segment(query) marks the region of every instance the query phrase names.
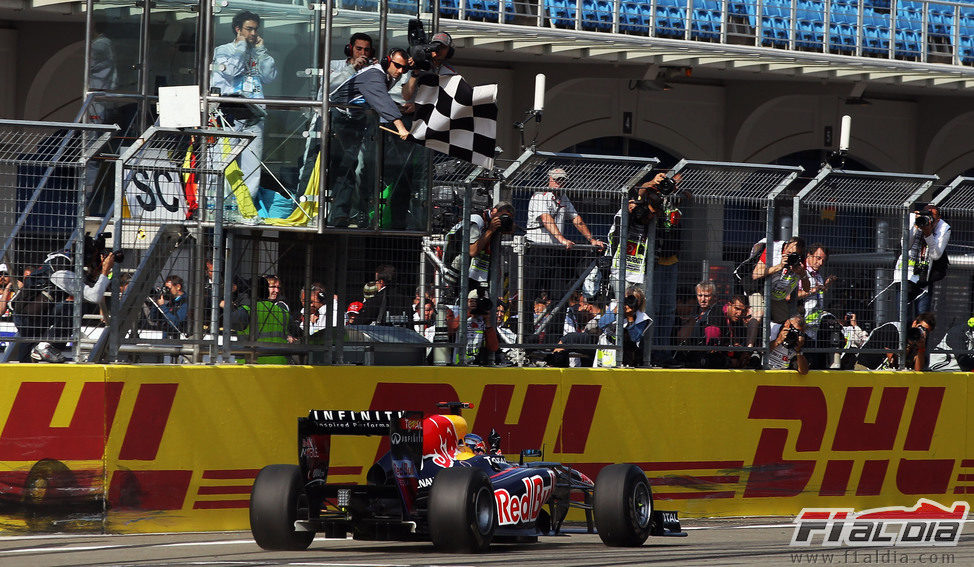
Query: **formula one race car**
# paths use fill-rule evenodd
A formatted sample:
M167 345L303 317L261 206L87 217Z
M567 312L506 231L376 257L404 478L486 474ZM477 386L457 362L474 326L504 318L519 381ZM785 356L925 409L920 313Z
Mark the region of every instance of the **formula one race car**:
M250 502L251 531L259 547L270 550L305 550L320 531L330 538L345 538L350 532L355 539L376 540L431 541L437 550L456 552L482 552L493 542L536 542L539 535L558 534L570 507L584 509L590 530L596 527L603 542L610 546L641 546L649 536L684 536L676 512L654 510L651 488L642 470L628 463L605 466L594 483L584 474L561 463L524 461L525 457L540 456L540 451L523 451L518 463L511 463L499 454L500 437L492 434L489 448L477 435L467 435L467 426L458 409L472 406L454 402L439 405L456 411L455 415L428 415L412 411L310 411L308 417L298 419L299 465L266 465L255 479ZM389 435L391 450L369 469L365 486L327 483L331 435Z

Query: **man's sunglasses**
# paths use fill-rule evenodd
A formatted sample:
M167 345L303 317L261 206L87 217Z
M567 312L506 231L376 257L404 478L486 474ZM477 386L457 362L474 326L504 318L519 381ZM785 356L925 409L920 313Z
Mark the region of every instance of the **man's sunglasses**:
M397 68L405 71L410 69L408 68L410 68L408 64L400 64L394 61L390 62Z

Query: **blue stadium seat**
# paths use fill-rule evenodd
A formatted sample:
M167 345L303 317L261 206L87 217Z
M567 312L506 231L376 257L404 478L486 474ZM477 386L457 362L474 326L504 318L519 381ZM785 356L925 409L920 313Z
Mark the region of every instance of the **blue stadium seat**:
M958 28L959 38L959 55L961 63L967 65L974 64L974 14L965 14L960 19Z
M765 0L761 20L761 27L762 45L783 48L787 48L791 29L791 0Z
M797 31L796 44L798 48L821 51L825 39L824 32L824 14L825 6L823 0L799 0L796 11L796 23Z
M897 26L894 45L894 57L900 59L915 60L921 56L922 34L922 15L900 11L897 17Z
M687 6L686 0L657 0L656 7L656 26L655 35L658 37L685 38Z
M648 35L648 23L644 18L644 14L649 14L651 5L648 5L633 1L627 1L620 4L619 25L619 32L624 33L643 35Z
M889 14L883 14L875 12L872 8L863 7L863 54L882 56L888 56L890 43L890 25Z
M613 8L612 3L607 0L582 0L582 29L590 31L611 31L612 27L612 14Z
M440 16L448 18L457 18L459 14L459 0L440 0Z
M576 4L574 0L567 2L564 0L544 0L549 14L550 21L555 27L562 28L575 29Z
M858 7L857 0L839 0L832 3L830 7L830 39L832 51L843 53L854 53L858 42Z
M715 0L693 0L691 38L696 39L717 41L720 38L722 19L720 3Z

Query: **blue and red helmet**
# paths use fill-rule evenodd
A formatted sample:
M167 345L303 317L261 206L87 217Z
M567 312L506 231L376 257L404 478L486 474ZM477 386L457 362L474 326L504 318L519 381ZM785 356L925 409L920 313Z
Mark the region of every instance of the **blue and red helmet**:
M463 441L464 445L468 447L476 454L485 454L487 451L486 445L481 437L478 435L470 433L464 436Z

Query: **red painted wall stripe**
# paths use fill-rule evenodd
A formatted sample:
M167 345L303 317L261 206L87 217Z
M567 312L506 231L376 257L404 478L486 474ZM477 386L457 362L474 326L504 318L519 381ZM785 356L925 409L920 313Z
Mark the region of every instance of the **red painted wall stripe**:
M238 494L250 494L252 490L252 486L239 486L200 486L198 490L198 495L215 495Z
M221 509L244 508L249 508L249 500L219 500L215 501L195 501L193 508L196 509Z
M137 471L125 470L116 470L112 477L108 495L110 507L120 509L159 510L180 510L183 506L193 472L188 470Z
M154 460L157 455L177 390L179 384L142 384L139 391L125 437L119 455L119 460Z
M260 469L231 469L229 470L204 470L202 477L204 479L252 479L256 477Z
M701 499L734 498L736 493L733 491L711 491L709 492L697 492L675 493L654 493L652 497L656 500Z

